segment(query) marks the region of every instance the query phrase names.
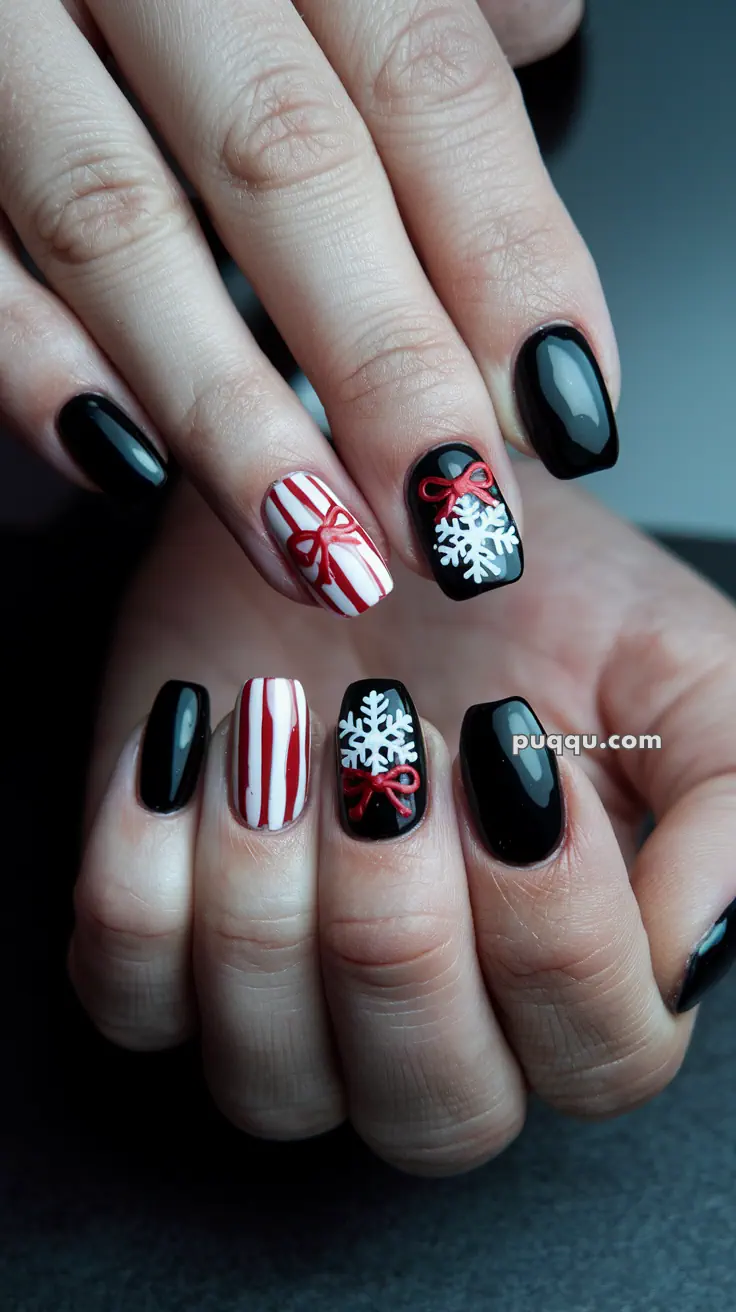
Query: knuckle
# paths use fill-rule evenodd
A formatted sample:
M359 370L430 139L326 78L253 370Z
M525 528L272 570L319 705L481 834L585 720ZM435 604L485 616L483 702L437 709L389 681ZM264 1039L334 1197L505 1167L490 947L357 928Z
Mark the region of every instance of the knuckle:
M601 989L603 981L610 970L615 950L609 939L585 927L564 930L561 924L549 923L545 925L544 938L524 932L521 924L515 933L480 932L479 945L483 957L490 962L500 987L513 995L522 990L525 997L544 1001L552 997L566 997L572 993L580 994L582 990Z
M220 134L221 144L217 152L220 175L229 187L237 192L253 195L287 189L303 183L345 172L363 160L368 142L367 132L351 107L342 104L317 84L314 74L295 66L282 66L261 73L255 81L241 92L229 112L227 122Z
M576 1046L579 1060L567 1071L555 1072L548 1088L540 1091L547 1101L561 1112L588 1120L599 1120L633 1111L663 1092L678 1072L684 1055L670 1043L655 1044L646 1039L631 1035L618 1045L599 1041L587 1045L586 1060L580 1060L580 1049Z
M35 288L33 294L16 294L6 300L0 313L0 336L7 351L27 353L32 350L39 338L48 339L57 325L51 311L35 293Z
M471 304L489 307L489 289L503 285L509 298L508 315L548 314L552 305L559 303L560 288L565 285L570 269L567 240L557 216L539 203L539 198L526 198L514 187L504 187L504 194L498 194L498 202L487 206L482 230L474 229L468 238L468 248L465 254L459 253L456 285L458 295Z
M115 257L131 247L158 240L190 222L188 209L174 181L151 162L119 156L101 155L73 162L54 180L44 196L34 207L33 221L35 233L46 258L65 265L80 266Z
M416 0L409 18L394 35L373 82L373 99L383 111L395 112L404 104L414 110L419 106L433 108L475 99L475 93L481 90L485 112L500 110L504 102L521 98L516 81L502 59L495 55L492 43L481 38L477 16L453 6L434 3L430 0Z
M300 965L312 954L316 954L316 931L311 917L302 910L282 910L257 916L251 915L245 920L234 911L224 909L218 912L209 912L206 921L206 931L211 950L220 963L230 968L267 975L280 974Z
M381 318L367 327L351 352L353 360L357 357L361 363L348 372L343 367L329 386L338 406L366 408L369 412L375 407L390 406L413 409L418 399L430 394L440 419L443 412L452 417L460 407L463 391L462 382L466 369L456 345L444 337L437 322L413 312L396 310L389 325Z
M391 916L368 919L334 919L323 925L321 943L323 955L331 968L360 986L379 991L394 989L424 987L446 977L456 966L455 924L447 916L413 912L402 916Z
M597 938L592 931L569 938L549 932L546 948L527 948L518 940L481 944L481 952L491 952L497 988L522 1037L536 1092L561 1112L592 1119L623 1113L654 1097L670 1082L682 1059L668 1034L659 1034L655 1006L648 992L639 992L628 941Z
M219 364L205 380L195 380L189 393L182 401L172 429L176 433L177 449L186 454L190 477L209 480L214 469L220 466L222 449L233 451L233 474L228 493L233 514L247 523L255 520L260 530L260 506L254 505L253 486L261 479L270 479L268 454L277 450L286 467L300 468L304 457L302 411L289 388L269 372L265 363L240 355L233 361Z
M188 929L188 909L171 907L156 899L145 899L138 891L111 877L108 881L103 876L78 888L75 894L76 932L85 938L86 943L105 955L125 961L148 960L152 947L174 947Z

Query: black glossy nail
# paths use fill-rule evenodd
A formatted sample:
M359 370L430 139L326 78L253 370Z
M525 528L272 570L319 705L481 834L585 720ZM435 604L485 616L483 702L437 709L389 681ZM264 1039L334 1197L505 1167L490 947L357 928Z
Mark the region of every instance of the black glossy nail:
M536 332L522 346L516 363L515 382L517 405L530 442L549 471L559 479L570 479L610 468L617 462L619 449L617 427L612 405L600 368L586 339L576 328L564 325L551 325Z
M338 792L341 820L346 831L355 837L376 840L396 838L410 831L423 817L426 807L426 759L421 724L412 700L405 686L396 680L360 680L348 688L342 703L337 731L338 773Z
M61 442L75 463L100 490L122 502L130 503L140 500L161 489L167 481L167 466L150 441L124 412L106 396L81 393L65 404L57 417L57 429Z
M454 442L433 449L418 462L411 474L407 491L408 505L422 549L442 591L453 600L463 600L518 580L523 572L523 552L518 530L489 466L469 444Z
M518 697L471 707L466 713L461 730L460 759L463 780L470 807L481 839L492 855L510 865L530 865L543 861L553 853L561 841L564 828L564 805L555 755L541 740L544 730L527 702Z
M705 993L721 980L736 960L736 899L726 909L694 951L688 963L684 980L675 1007L677 1013L686 1012L699 1003Z
M208 691L200 685L169 681L159 691L149 715L141 750L139 791L142 804L151 811L164 814L175 812L186 805L195 791L204 759L210 731L210 705Z

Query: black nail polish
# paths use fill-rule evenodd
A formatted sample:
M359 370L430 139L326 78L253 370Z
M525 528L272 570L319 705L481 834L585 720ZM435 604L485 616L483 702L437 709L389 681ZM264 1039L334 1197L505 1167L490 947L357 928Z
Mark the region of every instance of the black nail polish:
M426 807L426 760L421 724L412 700L404 685L396 680L375 679L358 681L349 687L343 699L337 731L339 809L343 826L352 836L374 840L396 838L410 831L423 817Z
M736 900L733 900L700 943L689 960L684 980L675 1007L677 1013L686 1012L699 1003L703 996L725 975L736 959Z
M444 593L454 600L464 600L520 579L523 569L523 552L518 530L489 466L469 444L454 442L433 449L419 461L411 473L407 494L408 505L420 543L437 582Z
M119 501L129 503L141 500L164 486L167 480L167 468L163 459L149 440L123 411L107 397L90 394L81 394L68 401L57 417L57 428L61 442L73 460L99 489Z
M154 812L166 814L182 809L191 798L196 788L208 743L210 726L210 705L208 691L200 685L169 681L159 691L149 715L141 751L139 785L140 798L145 807Z
M557 478L570 479L610 468L617 462L619 450L617 428L612 405L600 368L586 339L576 328L564 325L551 325L536 332L522 346L516 363L515 382L517 405L530 442L546 467Z
M466 713L461 730L460 761L464 786L480 837L493 856L510 865L530 865L543 861L553 853L561 841L564 827L564 806L556 758L551 749L539 743L544 731L528 703L519 697L470 707ZM514 738L525 737L529 744L518 743L518 753L514 755Z

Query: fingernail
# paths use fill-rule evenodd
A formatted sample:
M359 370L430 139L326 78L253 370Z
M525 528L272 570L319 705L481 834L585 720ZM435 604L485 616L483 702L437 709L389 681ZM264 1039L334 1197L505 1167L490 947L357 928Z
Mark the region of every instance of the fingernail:
M702 998L728 971L736 959L736 899L727 908L704 937L693 953L688 963L684 980L675 1007L676 1013L684 1013L699 1003Z
M600 368L586 339L577 329L566 325L551 325L536 332L523 344L516 363L515 384L517 404L529 441L548 470L559 479L571 479L610 468L617 462L619 450L617 428L612 405Z
M240 817L249 828L277 831L297 820L304 808L308 792L311 748L310 717L304 690L300 682L285 678L254 678L245 682L234 711L232 754L234 803Z
M159 691L149 715L144 735L140 759L139 792L142 803L150 811L166 814L180 810L187 804L195 792L205 756L210 731L210 702L207 690L199 685L169 680Z
M444 593L454 600L464 600L520 579L523 571L523 552L518 530L489 466L472 446L458 442L443 445L428 452L413 469L408 486L408 505L420 543L437 582Z
M168 479L166 464L151 442L122 410L107 397L91 394L81 394L68 401L57 417L57 429L61 443L78 466L101 491L122 502L133 503L162 488Z
M556 758L550 747L533 745L533 739L539 742L544 730L527 702L518 697L471 707L466 713L461 730L460 753L461 772L469 804L480 838L490 853L504 863L519 866L536 864L548 858L560 844L564 828L564 806ZM529 745L518 744L518 754L514 754L514 739L518 736L527 740Z
M395 838L407 833L419 823L426 809L426 758L420 720L406 687L400 681L375 679L355 682L347 690L343 699L337 730L339 807L343 827L354 837L376 840Z
M297 472L276 483L268 492L265 502L265 515L270 532L286 557L299 572L315 598L328 609L343 616L356 616L369 609L392 591L393 581L384 560L372 540L354 517L322 480L312 474Z

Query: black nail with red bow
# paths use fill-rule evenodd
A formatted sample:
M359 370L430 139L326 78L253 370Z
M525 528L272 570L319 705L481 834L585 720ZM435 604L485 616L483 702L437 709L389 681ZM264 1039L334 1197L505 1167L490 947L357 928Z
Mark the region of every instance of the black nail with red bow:
M341 821L346 831L354 837L375 840L383 840L400 837L415 827L425 814L427 796L426 759L421 724L413 702L405 686L397 680L368 679L353 683L345 692L336 731L338 774L338 798Z
M463 600L519 580L523 571L523 550L518 530L490 467L469 444L454 442L435 448L419 461L410 475L407 499L418 537L437 582L445 594L454 600Z

